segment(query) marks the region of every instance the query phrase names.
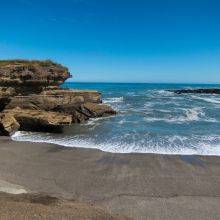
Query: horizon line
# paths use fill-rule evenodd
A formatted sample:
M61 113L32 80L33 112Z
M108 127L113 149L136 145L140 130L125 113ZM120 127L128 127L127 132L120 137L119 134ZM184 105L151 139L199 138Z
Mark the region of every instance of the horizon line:
M116 83L121 84L184 84L188 85L186 84L197 85L220 85L220 83L212 83L208 82L210 83L200 82L118 82L114 81L116 82L99 81L67 81L63 83L107 83L105 84L109 83L113 83L112 84Z

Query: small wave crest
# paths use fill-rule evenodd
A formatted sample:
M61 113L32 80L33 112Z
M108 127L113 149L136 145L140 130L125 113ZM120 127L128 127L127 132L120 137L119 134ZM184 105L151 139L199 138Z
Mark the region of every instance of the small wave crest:
M195 96L191 96L192 98L204 101L210 103L216 104L220 104L220 99L216 97L215 98L211 98L210 96L210 98Z
M173 116L173 114L169 114L164 116L165 117L145 117L144 120L150 122L154 122L163 121L167 123L175 123L177 124L186 123L199 121L208 122L218 122L216 119L212 118L206 117L205 112L203 112L202 108L194 107L196 108L186 109L181 109L185 112L183 112L183 115L179 116Z
M169 96L172 95L173 97L173 92L172 92L165 90L155 90L155 93L161 95Z
M111 103L109 104L114 103L119 103L123 102L124 98L122 97L114 97L112 98L106 98L102 101L105 103Z
M83 125L94 125L98 123L96 122L103 120L103 118L91 118Z
M201 108L194 108L190 109L187 109L185 110L186 118L187 121L197 121L201 118L199 117L205 116L205 114L202 110Z

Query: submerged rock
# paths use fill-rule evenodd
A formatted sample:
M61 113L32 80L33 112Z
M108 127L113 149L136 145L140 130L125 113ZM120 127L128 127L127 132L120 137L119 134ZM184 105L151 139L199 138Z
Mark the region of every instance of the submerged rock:
M177 94L191 93L204 94L220 94L220 89L212 88L208 89L189 89L173 90L168 90L169 92L173 92Z
M86 90L75 90L63 89L58 86L71 76L67 68L59 64L54 63L51 61L38 61L16 60L10 60L8 61L0 61L0 118L0 134L10 134L17 130L61 132L64 125L69 125L73 123L81 123L93 117L101 117L111 115L117 113L109 106L102 104L101 95L99 92Z

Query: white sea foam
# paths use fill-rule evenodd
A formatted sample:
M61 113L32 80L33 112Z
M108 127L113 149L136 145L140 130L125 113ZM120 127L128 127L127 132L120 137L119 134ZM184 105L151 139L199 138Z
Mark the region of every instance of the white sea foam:
M86 125L93 125L97 124L97 121L100 121L106 118L92 118L88 120L85 124Z
M189 123L191 121L199 121L194 119L196 118L192 119L191 117L190 119L182 116L180 117L176 117L166 118L162 118L148 117L150 118L145 117L144 120L148 122L164 122L168 123L177 124ZM209 119L199 120L201 121L213 123L219 122L217 120L212 118L207 118Z
M201 108L193 108L191 109L186 109L185 113L186 115L186 120L189 121L198 121L200 118L200 116L204 116L204 111L203 113Z
M155 90L155 92L156 94L168 96L173 95L173 92L172 92L165 90Z
M165 113L170 113L171 111L172 110L161 109L157 109L157 111Z
M159 142L155 142L155 140L141 141L138 143L134 142L130 144L119 141L115 142L109 140L102 143L96 143L91 139L83 139L79 136L68 138L54 138L43 135L37 133L23 132L17 132L12 136L12 140L19 141L42 142L51 143L68 147L91 148L98 149L109 152L118 153L130 153L134 152L139 153L169 154L190 155L215 155L220 156L220 137L215 135L207 136L197 136L195 135L191 137L181 136L176 135L174 136L167 136L163 137L163 140Z
M212 122L217 122L219 121L213 118L206 117L205 112L203 112L202 108L195 107L195 108L188 109L182 108L177 108L184 111L184 114L180 116L173 116L173 114L170 114L163 117L145 117L144 120L148 122L157 122L162 121L168 123L174 123L178 124L187 123L195 121Z
M127 92L126 95L129 96L134 97L141 96L143 94L138 94L135 92Z
M166 118L162 118L156 117L158 118L154 117L146 117L143 119L147 122L163 122L176 124L180 124L188 122L188 120L184 117L174 117Z
M111 98L106 98L102 101L105 103L119 103L123 102L124 98L122 97L115 97Z
M117 123L121 125L122 125L126 123L127 121L124 119L121 120Z
M216 97L213 98L209 97L211 98L203 97L195 96L191 96L192 98L202 100L206 102L212 103L215 104L220 104L220 99Z

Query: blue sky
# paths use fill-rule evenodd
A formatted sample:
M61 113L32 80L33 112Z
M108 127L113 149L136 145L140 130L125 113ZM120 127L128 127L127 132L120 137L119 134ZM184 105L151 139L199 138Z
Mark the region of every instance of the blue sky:
M51 59L68 66L73 76L73 81L106 82L158 82L209 83L220 83L220 1L207 0L88 0L0 0L0 18L1 22L0 35L0 59L17 58L42 59Z

